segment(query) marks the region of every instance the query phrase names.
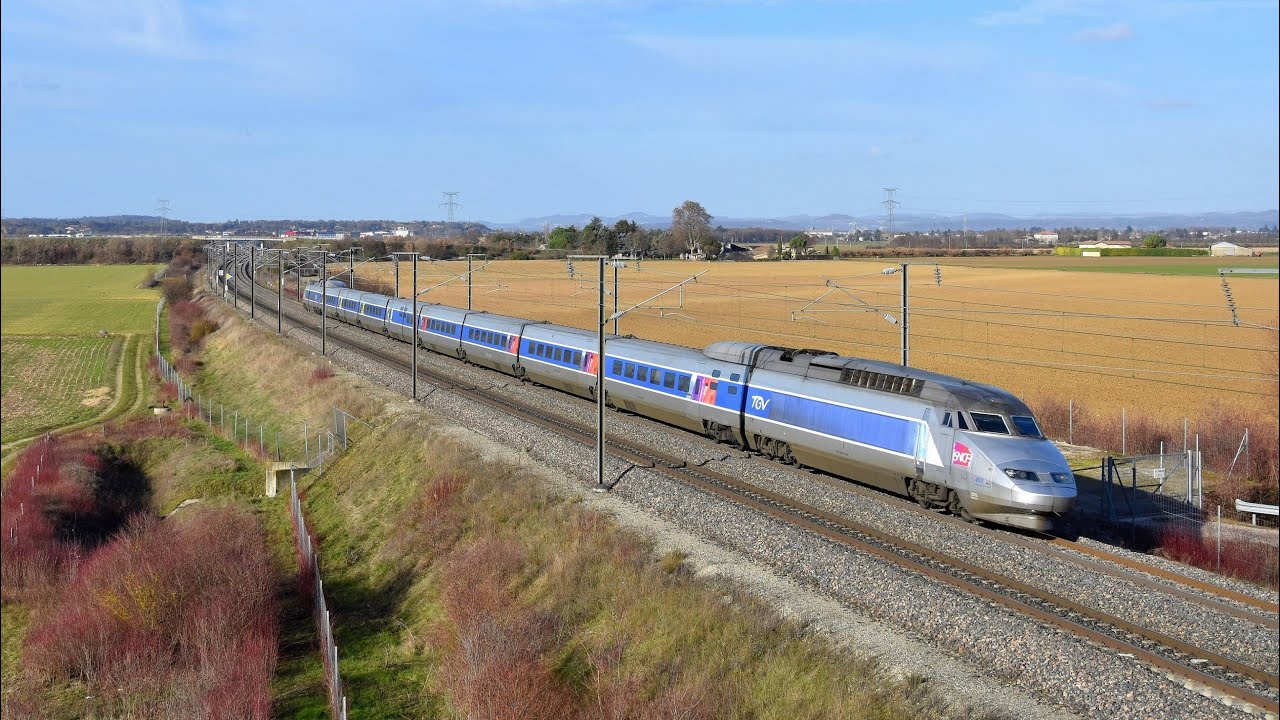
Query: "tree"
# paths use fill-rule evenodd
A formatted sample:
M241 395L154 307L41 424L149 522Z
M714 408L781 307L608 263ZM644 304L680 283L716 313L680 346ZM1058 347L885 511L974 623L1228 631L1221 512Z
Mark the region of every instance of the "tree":
M690 254L694 254L701 248L703 239L709 236L712 216L696 201L688 200L673 210L671 232L675 240L682 244L686 251Z
M1167 241L1165 237L1158 233L1153 233L1146 236L1143 241L1143 246L1146 248L1163 248L1167 246Z
M567 249L576 244L578 235L577 227L573 226L567 227L558 227L553 230L548 237L547 246L550 249Z

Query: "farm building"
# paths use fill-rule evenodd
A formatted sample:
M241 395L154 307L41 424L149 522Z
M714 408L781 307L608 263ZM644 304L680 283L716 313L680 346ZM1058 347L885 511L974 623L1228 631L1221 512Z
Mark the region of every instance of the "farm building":
M1131 243L1127 241L1113 240L1101 240L1091 243L1081 243L1078 248L1085 249L1111 249L1128 248L1132 247Z
M1240 246L1229 242L1224 241L1212 244L1209 252L1213 256L1252 256L1253 252L1250 248Z

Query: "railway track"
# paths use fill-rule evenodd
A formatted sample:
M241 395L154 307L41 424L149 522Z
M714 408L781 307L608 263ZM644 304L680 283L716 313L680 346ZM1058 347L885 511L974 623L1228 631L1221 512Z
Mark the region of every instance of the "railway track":
M1061 597L1053 593L803 503L736 478L701 467L691 467L680 458L611 437L608 450L613 457L752 508L768 516L806 530L822 538L924 576L1126 656L1130 656L1174 676L1246 702L1271 713L1280 713L1280 680L1273 674ZM595 443L595 428L485 389L468 386L419 363L418 375L428 383L523 419L590 447ZM408 374L411 368L406 356L336 333L328 341ZM1275 620L1257 613L1161 584L1157 588L1191 601L1275 628ZM293 312L285 308L283 317L296 326L317 332L318 320L304 310ZM1001 535L1002 539L1048 551L1050 544L1041 539ZM1111 573L1123 572L1097 562L1099 569ZM279 309L265 304L259 309L274 315ZM1216 595L1227 596L1221 587L1209 586ZM1247 604L1266 611L1251 598ZM1052 552L1068 555L1064 549L1052 548ZM1149 573L1152 569L1142 565L1138 570ZM1130 581L1140 576L1125 572Z

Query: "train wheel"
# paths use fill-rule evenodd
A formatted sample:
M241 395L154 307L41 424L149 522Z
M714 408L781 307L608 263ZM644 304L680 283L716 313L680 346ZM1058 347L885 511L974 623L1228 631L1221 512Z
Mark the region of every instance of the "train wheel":
M908 480L907 484L908 488L908 493L923 509L931 509L932 503L928 497L927 486L921 481L917 479L915 480Z

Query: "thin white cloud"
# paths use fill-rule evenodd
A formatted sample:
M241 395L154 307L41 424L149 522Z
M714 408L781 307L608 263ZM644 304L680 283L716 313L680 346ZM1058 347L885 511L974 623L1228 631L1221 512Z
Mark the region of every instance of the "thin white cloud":
M1148 102L1148 106L1156 110L1179 110L1192 108L1196 106L1195 102L1183 98L1165 97L1153 100Z
M1121 22L1102 27L1088 28L1077 32L1070 36L1071 41L1077 43L1099 43L1124 41L1134 37L1134 32L1128 24Z
M1096 2L1092 0L1030 0L1010 9L988 12L976 19L978 25L995 26L1037 25L1056 18L1090 16L1096 13Z
M872 145L867 148L866 155L870 158L881 158L886 156L886 151L878 145Z

